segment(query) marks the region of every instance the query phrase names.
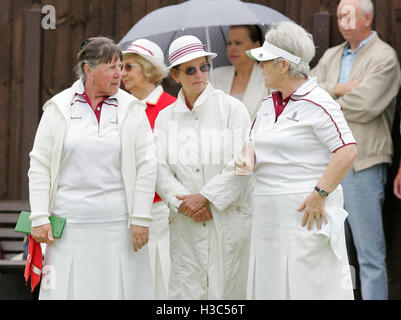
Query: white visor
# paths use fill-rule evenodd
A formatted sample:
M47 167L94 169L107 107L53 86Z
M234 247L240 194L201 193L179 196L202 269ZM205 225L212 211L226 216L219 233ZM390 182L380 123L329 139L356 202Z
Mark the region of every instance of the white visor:
M246 51L247 55L251 58L258 61L267 61L275 59L280 57L285 59L297 65L302 62L302 63L306 63L301 60L301 58L290 53L265 41L262 47L257 48L249 50Z

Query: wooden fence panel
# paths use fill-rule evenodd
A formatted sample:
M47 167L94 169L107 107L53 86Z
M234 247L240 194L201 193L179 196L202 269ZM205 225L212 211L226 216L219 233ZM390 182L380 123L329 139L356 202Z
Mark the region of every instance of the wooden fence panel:
M11 72L10 66L12 61L11 49L12 39L12 29L11 25L12 11L12 0L6 0L2 2L2 11L6 15L0 19L0 30L2 30L2 34L0 38L0 46L3 50L0 50L0 112L1 116L0 119L0 199L6 199L8 195L8 183L9 177L8 173L9 169L9 131L11 124L9 117L11 106L11 94L10 90Z
M116 23L120 20L120 16L116 16L116 8L121 7L122 0L121 2L120 0L116 6L115 1L111 0L102 0L100 4L99 34L94 34L89 36L103 36L113 38L116 34Z
M11 46L12 50L11 79L10 87L11 97L9 120L10 122L9 147L8 190L8 194L13 196L19 199L21 186L20 187L21 153L23 101L24 77L24 43L25 21L26 11L32 7L31 1L19 0L14 0L12 8L12 22L13 30L12 35L13 41Z
M22 138L20 182L20 198L27 199L29 195L27 173L29 169L29 153L32 147L39 119L40 101L40 75L41 53L41 9L28 9L26 17L25 26L24 79L30 78L30 81L24 81L24 90L23 92L24 102L22 128Z

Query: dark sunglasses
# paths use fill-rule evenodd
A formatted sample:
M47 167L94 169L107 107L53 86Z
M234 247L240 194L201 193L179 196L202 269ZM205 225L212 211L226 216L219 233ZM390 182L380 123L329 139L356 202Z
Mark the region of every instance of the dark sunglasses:
M189 75L193 75L197 72L197 68L193 66L189 66L191 67L188 67L184 70L185 74ZM209 63L205 63L201 65L200 64L199 70L204 73L209 71L210 67L210 65Z

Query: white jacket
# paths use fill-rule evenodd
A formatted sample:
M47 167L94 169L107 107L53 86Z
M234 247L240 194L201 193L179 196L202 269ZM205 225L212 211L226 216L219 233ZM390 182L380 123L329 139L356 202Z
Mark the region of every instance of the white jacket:
M187 107L181 90L177 101L160 112L155 122L155 134L159 155L158 175L156 191L170 206L170 245L171 267L169 291L169 299L245 299L250 232L252 210L248 185L249 178L236 176L233 169L233 157L239 152L249 133L250 121L246 108L240 101L214 88L209 83L190 111ZM200 193L209 200L213 218L205 223L197 223L177 211L181 203L175 196L185 194Z
M263 72L255 62L245 93L242 101L247 108L252 122L255 119L257 112L263 101L271 92L271 89L266 89L265 84L265 78ZM235 74L235 66L225 66L213 70L213 85L216 89L220 89L229 94L230 94L233 81Z
M118 123L120 132L122 148L122 173L125 187L130 224L149 226L152 219L151 214L152 203L154 196L157 171L155 156L154 140L152 132L141 102L120 88L115 96L118 104ZM30 157L29 182L29 190L32 226L37 226L49 223L49 217L52 211L58 186L58 176L64 138L70 119L70 115L68 109L75 95L74 91L70 88L56 95L46 102L43 108L44 112L38 127Z

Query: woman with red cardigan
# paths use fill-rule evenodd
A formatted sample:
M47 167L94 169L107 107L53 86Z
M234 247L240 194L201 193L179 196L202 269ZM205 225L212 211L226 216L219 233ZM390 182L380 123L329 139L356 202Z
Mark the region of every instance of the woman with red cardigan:
M123 70L122 79L125 89L144 103L145 111L150 123L151 128L153 129L155 120L159 112L164 108L174 102L177 99L165 92L160 84L163 78L167 75L164 63L164 56L160 47L153 42L146 39L139 39L130 44L126 51L123 52ZM155 288L156 299L168 299L167 293L170 267L168 221L169 209L156 192L152 209L152 214L153 220L150 227L149 247L149 251Z

